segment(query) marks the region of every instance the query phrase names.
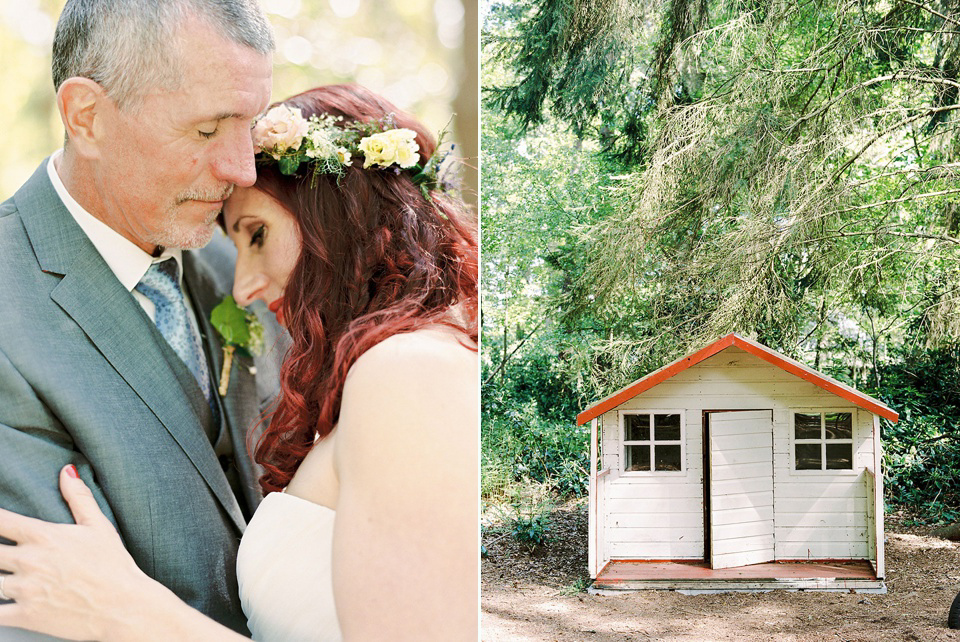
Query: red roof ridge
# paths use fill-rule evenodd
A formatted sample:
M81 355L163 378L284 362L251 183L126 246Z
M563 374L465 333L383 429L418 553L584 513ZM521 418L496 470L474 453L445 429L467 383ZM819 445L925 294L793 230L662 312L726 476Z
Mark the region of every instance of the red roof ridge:
M593 404L577 415L577 426L586 423L628 400L731 346L737 347L829 392L845 399L864 409L895 422L899 419L897 413L878 400L788 357L779 353L764 345L735 333L730 333L699 350L662 367Z

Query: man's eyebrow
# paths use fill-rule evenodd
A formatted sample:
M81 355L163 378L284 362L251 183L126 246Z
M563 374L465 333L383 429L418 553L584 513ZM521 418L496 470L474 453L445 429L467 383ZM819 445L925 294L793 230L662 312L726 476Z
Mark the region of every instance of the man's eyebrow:
M242 119L245 118L243 115L236 112L222 112L212 117L203 122L218 121L234 118Z

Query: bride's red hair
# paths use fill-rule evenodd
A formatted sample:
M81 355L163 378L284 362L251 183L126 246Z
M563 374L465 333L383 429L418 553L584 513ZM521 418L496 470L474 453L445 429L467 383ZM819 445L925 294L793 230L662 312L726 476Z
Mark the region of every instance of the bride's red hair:
M477 345L478 255L475 226L462 201L435 190L426 200L407 171L364 169L360 158L342 176L320 175L312 185L310 176L284 176L274 164L259 166L256 187L276 200L295 216L302 241L302 250L284 293L283 314L292 342L280 371L282 397L256 448L256 459L266 470L260 481L264 494L285 488L316 439L328 435L338 421L343 387L348 370L365 351L392 335L409 332L430 324L444 324L459 329ZM282 102L301 109L303 116L330 114L343 117L345 121L375 121L392 114L396 126L415 130L422 165L434 153L436 144L423 125L382 98L355 84L317 87ZM460 316L450 315L453 305L459 305Z

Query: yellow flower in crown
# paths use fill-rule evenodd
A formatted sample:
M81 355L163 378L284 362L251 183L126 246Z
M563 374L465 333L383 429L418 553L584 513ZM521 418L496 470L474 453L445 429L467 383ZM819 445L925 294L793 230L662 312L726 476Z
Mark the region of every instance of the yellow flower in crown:
M412 167L419 162L419 145L415 142L416 133L410 129L401 128L375 133L360 140L359 149L364 155L364 168L368 168L374 165L385 167L395 164L404 169Z
M363 156L363 169L388 170L398 174L403 170L409 170L410 178L429 201L431 189L447 190L456 189L454 182L441 175L447 171L440 167L453 150L453 144L441 153L434 153L424 166L420 165L420 147L416 140L417 133L411 129L395 127L394 114L389 114L380 120L360 122L344 122L344 117L327 114L315 114L305 119L300 108L280 104L270 109L253 124L252 131L258 164L277 164L282 175L296 176L304 165L314 185L320 174L335 174L339 182L347 167L353 167L353 158ZM437 149L442 144L446 128L438 136Z

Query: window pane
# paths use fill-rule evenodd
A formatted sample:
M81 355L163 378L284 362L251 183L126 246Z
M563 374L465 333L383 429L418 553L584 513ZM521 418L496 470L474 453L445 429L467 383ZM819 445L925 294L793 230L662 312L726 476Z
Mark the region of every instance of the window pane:
M825 430L827 439L852 439L852 414L848 412L846 413L827 413L825 416Z
M626 441L646 441L650 440L650 434L649 415L624 415L625 425Z
M658 441L679 441L681 438L680 414L671 414L669 415L654 415L654 439Z
M660 471L678 471L682 470L681 459L681 445L655 445L655 470Z
M852 444L832 444L828 443L826 446L826 468L829 470L852 470Z
M650 471L650 446L646 445L629 445L625 447L625 471Z
M821 444L796 444L796 470L821 470Z
M811 414L795 413L795 439L821 439L820 422L820 414Z

